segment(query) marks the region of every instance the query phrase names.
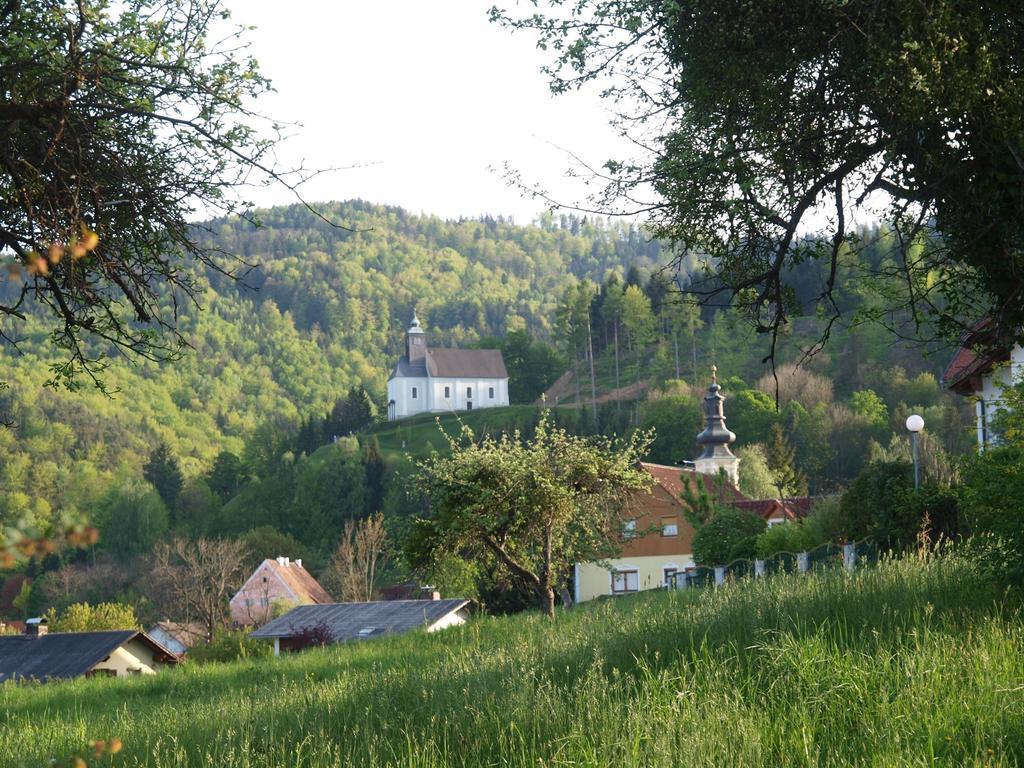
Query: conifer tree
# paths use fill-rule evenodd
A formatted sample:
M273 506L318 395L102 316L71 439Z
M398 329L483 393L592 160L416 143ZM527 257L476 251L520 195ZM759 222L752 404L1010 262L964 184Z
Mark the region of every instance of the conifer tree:
M158 445L150 454L147 462L143 468L144 477L155 488L168 509L173 510L183 485L183 477L177 459L166 442L161 441Z
M806 477L795 468L795 450L789 442L781 426L777 423L772 425L772 439L766 449L766 458L773 482L781 499L793 496L805 495L807 491L807 484Z

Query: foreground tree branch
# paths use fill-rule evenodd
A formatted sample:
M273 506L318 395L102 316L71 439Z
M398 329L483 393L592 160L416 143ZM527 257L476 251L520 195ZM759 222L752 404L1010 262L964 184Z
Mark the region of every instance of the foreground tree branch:
M199 265L230 273L221 253L202 243L189 221L197 215L249 214L237 190L254 181L281 184L293 192L311 173L278 168L269 158L282 129L250 107L270 86L246 51L241 28L225 28L227 14L219 0L130 0L112 5L101 0L40 0L30 3L6 2L0 10L0 197L0 268L12 278L0 288L0 333L10 339L10 324L39 309L52 323L52 340L66 357L53 367L53 381L74 387L83 372L101 387L104 358L114 353L164 359L176 357L183 344L175 329L178 302L194 300L194 266Z

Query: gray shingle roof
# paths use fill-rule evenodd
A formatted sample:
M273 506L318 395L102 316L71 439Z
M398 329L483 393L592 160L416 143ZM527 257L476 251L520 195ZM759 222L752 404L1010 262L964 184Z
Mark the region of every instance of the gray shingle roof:
M405 356L399 358L391 377L411 377L424 378L428 376L455 378L461 377L472 378L507 378L508 376L501 351L492 349L455 349L427 348L425 359L410 363Z
M72 678L86 673L124 644L138 637L169 660L174 660L174 655L143 633L132 630L56 633L39 636L16 635L0 637L0 682L18 678L44 680L56 678Z
M447 599L443 600L405 600L299 606L250 634L256 638L277 638L290 637L300 633L304 630L323 625L329 629L334 640L339 642L384 634L398 634L422 627L429 627L449 615L465 608L471 601L464 599Z

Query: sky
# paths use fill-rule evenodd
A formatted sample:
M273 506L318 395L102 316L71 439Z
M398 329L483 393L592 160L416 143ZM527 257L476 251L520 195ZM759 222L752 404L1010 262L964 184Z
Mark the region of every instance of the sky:
M581 180L565 174L574 163L568 152L597 167L610 158L634 153L612 128L596 89L554 97L540 68L551 56L536 49L535 38L528 32L514 33L489 21L486 13L495 0L370 0L227 0L235 22L257 27L246 34L253 55L278 92L262 97L257 108L276 119L301 124L278 150L280 165L323 169L356 167L320 175L301 189L307 201L362 199L449 218L486 214L512 216L517 223L528 223L547 206L509 186L503 169L508 166L530 185L539 185L561 202L584 203L587 191ZM276 185L247 194L259 207L296 202L289 190Z

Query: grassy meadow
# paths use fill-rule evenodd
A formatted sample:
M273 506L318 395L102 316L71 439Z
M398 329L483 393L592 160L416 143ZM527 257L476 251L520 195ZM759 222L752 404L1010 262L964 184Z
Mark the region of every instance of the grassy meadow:
M0 686L0 763L33 767L85 751L89 739L121 738L123 751L90 764L137 766L687 766L1016 765L1024 761L1024 629L1016 600L993 592L968 562L949 558L893 561L851 576L838 572L776 577L701 591L645 594L583 606L547 621L537 614L481 619L442 633L391 638L270 659L180 669L149 678L81 681L50 685Z

